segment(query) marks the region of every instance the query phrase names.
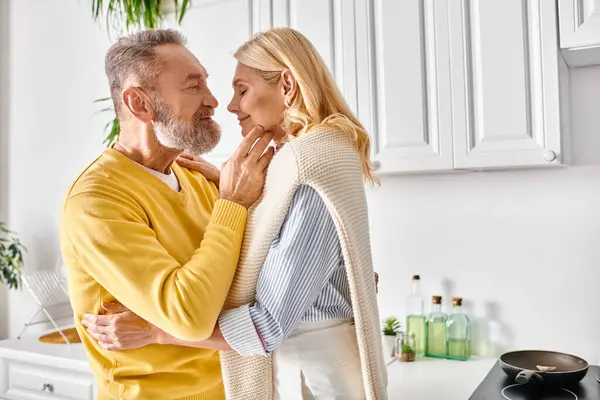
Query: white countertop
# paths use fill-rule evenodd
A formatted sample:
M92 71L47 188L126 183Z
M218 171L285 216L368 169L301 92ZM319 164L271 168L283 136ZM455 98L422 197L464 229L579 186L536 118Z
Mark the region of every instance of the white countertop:
M395 400L467 400L484 378L496 362L495 358L475 358L465 362L427 358L419 358L413 362L392 362L388 367L388 399ZM63 367L66 358L72 368L80 371L91 372L83 346L79 344L73 344L69 346L62 344L47 344L31 338L25 338L20 340L14 339L0 341L0 358L19 360L55 367Z
M83 345L79 343L69 345L63 344L51 344L41 342L35 338L28 337L21 339L11 339L0 341L0 358L18 360L54 367L63 367L65 359L68 360L70 365L80 371L91 372L91 371Z
M388 399L396 400L467 400L486 376L498 359L492 358L479 358L475 357L468 361L457 361L428 358L420 358L412 362L394 362L388 366Z

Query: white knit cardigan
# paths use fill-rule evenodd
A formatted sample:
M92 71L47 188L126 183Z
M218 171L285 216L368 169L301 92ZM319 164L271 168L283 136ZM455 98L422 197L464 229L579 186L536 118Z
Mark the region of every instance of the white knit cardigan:
M300 185L310 185L321 195L334 221L340 241L348 277L365 387L365 400L386 400L387 373L383 355L379 325L379 316L371 254L367 207L359 156L350 140L339 131L329 128L316 128L288 142L277 154L270 165L262 199L250 211L238 267L225 307L230 309L254 302L258 277L272 243L279 232L290 207L294 194ZM220 352L224 382L228 400L273 400L273 372L272 357L243 357L232 351Z

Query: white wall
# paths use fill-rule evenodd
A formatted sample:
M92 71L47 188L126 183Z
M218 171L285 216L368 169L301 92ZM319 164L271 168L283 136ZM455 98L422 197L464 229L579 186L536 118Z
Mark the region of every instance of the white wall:
M8 70L9 18L9 2L0 2L0 221L6 222L7 214L8 160L8 99L9 95L8 90ZM6 337L8 333L8 320L7 289L5 285L0 285L0 340Z
M428 294L463 295L476 319L478 335L486 324L510 347L542 347L573 352L596 361L600 358L597 339L600 335L597 298L599 252L595 242L600 236L600 161L596 154L600 144L600 67L573 71L572 76L573 106L573 145L576 165L566 169L547 171L525 171L398 177L385 177L381 188L369 194L375 264L382 277L380 297L382 317L391 314L402 315L412 272L421 273ZM91 101L108 94L103 70L103 58L109 42L106 35L90 22L89 3L76 0L66 0L59 9L46 0L12 0L10 65L11 67L10 107L9 219L29 248L27 268L31 270L52 267L59 254L57 225L65 189L78 172L101 150L103 117L91 117L96 109ZM32 301L24 294L13 294L11 298L10 333L15 336L33 308Z
M384 177L381 187L369 194L375 268L381 272L381 316L404 313L404 297L410 289L410 278L414 271L421 274L427 295L439 294L444 295L448 311L451 296L463 296L471 313L475 316L475 337L490 329L487 319L492 318L491 329L503 348L547 348L575 353L595 362L600 361L599 283L600 252L600 66L571 71L573 167L555 170L473 173L406 177Z
M102 150L103 127L107 120L105 115L93 116L99 108L93 101L109 95L104 70L104 55L109 45L108 35L92 22L90 1L70 0L62 1L58 8L56 2L44 0L12 0L10 4L10 66L11 70L10 89L10 157L8 203L11 226L19 235L29 251L26 256L26 269L30 271L54 267L59 255L58 223L61 205L69 185L83 167ZM10 335L15 337L36 309L29 295L24 291L10 294Z

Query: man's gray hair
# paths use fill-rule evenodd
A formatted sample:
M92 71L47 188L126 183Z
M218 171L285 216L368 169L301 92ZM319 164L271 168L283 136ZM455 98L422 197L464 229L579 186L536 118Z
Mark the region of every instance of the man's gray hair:
M185 46L187 39L179 32L172 29L152 29L137 32L120 38L109 49L105 58L105 71L108 78L112 99L118 116L122 103L121 95L124 83L133 76L138 81L140 86L150 90L154 88L155 79L161 71L161 64L157 58L154 50L159 45L174 44Z

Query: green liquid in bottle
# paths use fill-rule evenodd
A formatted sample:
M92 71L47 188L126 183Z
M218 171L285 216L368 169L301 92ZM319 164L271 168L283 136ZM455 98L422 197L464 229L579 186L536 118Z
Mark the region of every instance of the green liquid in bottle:
M471 332L470 321L467 315L463 312L462 305L462 298L457 297L453 299L453 312L447 321L447 328L446 332L447 340L447 358L449 359L465 361L469 359L471 354L470 341L471 343Z
M406 300L406 330L407 338L412 346L416 356L422 356L425 354L426 342L426 318L424 314L424 297L421 291L421 281L419 275L413 275L412 280L412 292Z
M446 358L447 354L446 328L447 316L446 314L442 312L442 296L433 296L431 313L428 315L426 323L426 347L425 354L427 357Z
M407 318L406 329L408 334L413 333L414 335L414 349L416 356L421 356L425 354L426 340L426 318L422 315L409 315Z
M446 322L444 318L439 320L431 320L427 322L427 327L426 352L426 356L431 357L442 358L446 358Z
M467 361L470 357L470 340L462 339L448 339L448 356L447 358L456 360Z

